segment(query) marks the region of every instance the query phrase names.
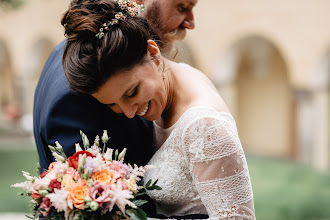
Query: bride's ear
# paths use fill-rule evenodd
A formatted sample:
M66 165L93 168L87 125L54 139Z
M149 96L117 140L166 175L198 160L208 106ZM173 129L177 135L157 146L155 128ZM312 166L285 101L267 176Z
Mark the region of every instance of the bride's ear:
M151 57L155 58L159 58L161 54L159 49L156 43L154 43L156 42L152 40L148 40L148 53Z

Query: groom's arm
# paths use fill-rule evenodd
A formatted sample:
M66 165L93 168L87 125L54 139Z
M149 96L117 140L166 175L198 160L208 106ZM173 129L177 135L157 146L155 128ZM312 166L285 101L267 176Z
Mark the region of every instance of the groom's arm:
M82 140L79 131L82 130L88 137L92 145L96 135L102 136L103 130L107 130L110 138L109 142L106 146L120 150L124 148L128 149L125 159L126 163L135 163L139 165L144 165L148 162L152 155L152 128L151 124L138 117L131 119L125 117L114 113L106 106L100 103L92 97L84 97L75 95L69 91L69 92L60 95L56 101L52 102L48 112L41 121L40 128L40 133L34 135L39 135L36 139L41 139L41 143L37 144L40 159L41 167L47 169L49 164L54 160L47 145L54 145L57 140L62 145L67 156L71 156L75 151L75 143L81 143L82 147Z

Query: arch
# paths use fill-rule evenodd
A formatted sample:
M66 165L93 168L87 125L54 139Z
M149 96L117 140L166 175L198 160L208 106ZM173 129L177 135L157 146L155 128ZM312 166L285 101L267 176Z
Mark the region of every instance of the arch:
M223 57L219 60L216 72L212 77L220 93L225 100L232 112L236 120L242 144L247 152L260 155L284 157L294 157L296 153L295 140L295 107L291 86L289 82L289 76L288 67L281 52L273 42L263 36L255 35L250 35L242 38L235 42L227 51Z
M30 49L27 54L27 57L25 63L24 74L21 74L23 78L21 88L21 92L23 100L22 99L23 104L24 114L32 115L33 106L33 102L34 92L44 65L48 58L48 57L55 45L55 44L46 38L42 38L35 41L32 45Z
M17 119L18 115L18 109L16 101L16 97L15 78L13 69L8 48L5 42L1 40L0 41L0 84L1 82L0 91L0 114L1 118L7 121L14 121Z
M316 66L314 75L313 80L313 115L314 120L313 127L314 134L313 153L313 165L321 170L325 170L330 168L330 139L329 135L330 131L330 47L322 57Z

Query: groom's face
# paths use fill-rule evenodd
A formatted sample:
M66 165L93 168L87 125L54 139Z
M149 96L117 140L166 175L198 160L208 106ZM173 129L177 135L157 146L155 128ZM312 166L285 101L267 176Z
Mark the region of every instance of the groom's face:
M163 38L170 42L176 40L181 40L185 37L186 33L186 29L194 29L195 25L194 21L193 8L197 4L198 0L144 0L145 8L146 6L145 16L148 20L155 28L159 30Z

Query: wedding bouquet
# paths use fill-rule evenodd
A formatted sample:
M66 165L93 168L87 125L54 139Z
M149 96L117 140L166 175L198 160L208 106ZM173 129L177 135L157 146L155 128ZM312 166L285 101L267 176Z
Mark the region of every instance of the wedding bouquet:
M25 192L20 195L32 197L33 208L32 219L123 219L127 218L136 219L147 219L143 210L138 207L148 202L137 198L139 196L145 194L147 190L162 189L156 183L150 180L144 185L142 179L149 166L139 167L136 165L132 166L123 162L126 151L125 148L120 154L117 149L113 156L113 149L105 148L109 138L105 130L102 137L103 149L99 146L100 138L96 137L93 145L90 147L89 141L86 135L80 131L83 140L84 150L76 143L76 154L67 158L60 143L56 141L56 146L49 146L56 161L50 164L48 170L43 171L40 176L35 177L23 171L23 175L27 181L11 185L14 187L23 188Z

